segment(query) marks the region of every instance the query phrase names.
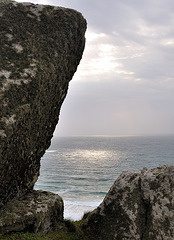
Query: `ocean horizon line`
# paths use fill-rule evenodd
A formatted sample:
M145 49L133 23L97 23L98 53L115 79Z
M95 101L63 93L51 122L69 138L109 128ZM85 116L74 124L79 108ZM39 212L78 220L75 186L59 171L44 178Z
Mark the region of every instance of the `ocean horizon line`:
M93 134L89 135L91 134L87 135L89 134L79 135L81 134L77 135L79 134L75 135L57 135L53 136L53 138L74 137L112 137L110 138L115 137L157 137L174 136L174 133L166 133L162 134L112 134L114 135L110 134Z

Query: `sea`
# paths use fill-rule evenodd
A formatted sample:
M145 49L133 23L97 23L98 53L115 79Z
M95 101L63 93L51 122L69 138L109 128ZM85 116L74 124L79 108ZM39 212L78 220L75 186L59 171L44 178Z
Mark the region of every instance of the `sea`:
M149 169L157 167L166 164L174 164L174 135L169 136L82 136L60 137L54 137L50 147L42 158L41 163L40 175L35 185L35 189L39 189L53 192L60 195L64 201L64 218L76 221L81 219L85 212L91 211L101 203L112 185L118 177L123 171L141 169L145 167Z

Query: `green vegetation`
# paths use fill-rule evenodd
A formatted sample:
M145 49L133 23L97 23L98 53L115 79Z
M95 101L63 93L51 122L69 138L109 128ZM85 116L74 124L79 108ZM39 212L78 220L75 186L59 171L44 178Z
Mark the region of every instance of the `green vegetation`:
M81 229L82 220L74 222L69 220L65 220L65 229L63 230L52 232L49 233L44 235L40 234L24 233L17 233L2 235L0 233L0 240L88 240L87 235L86 237Z

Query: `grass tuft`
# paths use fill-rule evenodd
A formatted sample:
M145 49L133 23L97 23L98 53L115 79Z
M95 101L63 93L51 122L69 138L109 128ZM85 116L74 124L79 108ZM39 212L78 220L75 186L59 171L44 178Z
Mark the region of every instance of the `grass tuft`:
M0 240L88 240L87 236L85 236L81 228L82 220L80 221L75 221L75 222L68 219L69 220L64 220L65 225L65 229L63 230L52 232L43 235L39 234L25 233L18 233L6 234L4 235L0 234Z

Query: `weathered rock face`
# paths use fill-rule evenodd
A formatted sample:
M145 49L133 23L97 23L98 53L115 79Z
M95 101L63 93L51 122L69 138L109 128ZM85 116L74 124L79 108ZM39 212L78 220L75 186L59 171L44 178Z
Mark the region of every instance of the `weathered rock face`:
M41 191L33 191L18 200L14 200L9 202L0 209L0 233L4 234L4 233L8 232L23 231L23 232L28 231L35 233L46 233L51 230L55 230L59 228L59 229L63 227L63 202L61 198L57 195L52 193Z
M141 240L170 240L174 239L174 165L169 165L150 170L144 169L141 171L129 171L123 172L115 182L106 196L104 200L98 208L92 212L90 216L86 220L83 226L84 230L90 235L90 239L105 240Z
M0 206L12 199L23 195L32 189L39 175L40 161L41 157L49 146L58 119L60 108L67 92L68 84L77 68L83 53L85 41L84 35L86 28L86 22L80 13L74 10L50 6L38 5L27 3L19 3L8 1L1 1L0 6Z

